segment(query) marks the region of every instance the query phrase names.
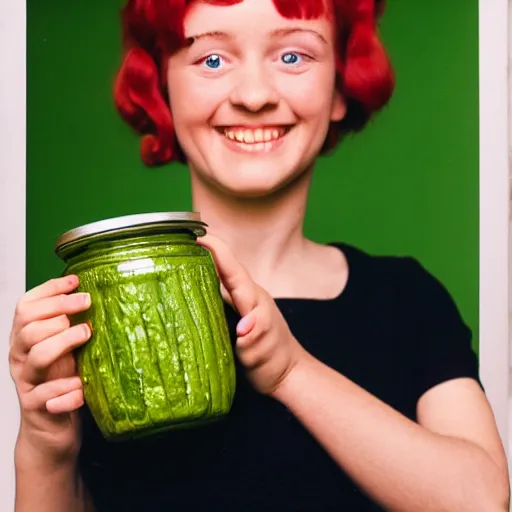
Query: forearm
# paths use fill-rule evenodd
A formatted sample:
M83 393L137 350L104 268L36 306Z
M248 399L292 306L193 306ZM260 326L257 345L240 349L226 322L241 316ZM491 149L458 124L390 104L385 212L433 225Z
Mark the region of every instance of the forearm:
M49 463L40 459L30 448L18 442L15 453L16 485L15 512L32 512L36 510L40 512L95 512L86 492L85 487L77 469L76 461L62 461L58 463Z
M311 357L291 372L275 396L296 416L348 475L370 496L390 511L405 512L420 510L427 512L449 511L454 512L498 512L508 510L502 472L482 448L471 443L434 434L400 414L338 373Z

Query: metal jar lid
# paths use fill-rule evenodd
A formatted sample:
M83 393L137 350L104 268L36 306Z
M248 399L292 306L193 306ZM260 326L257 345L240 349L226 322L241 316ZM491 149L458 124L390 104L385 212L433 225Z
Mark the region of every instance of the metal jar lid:
M55 253L61 258L71 248L100 238L105 239L116 238L120 236L137 236L155 233L169 232L177 230L189 230L197 236L205 236L207 225L201 221L199 212L161 212L159 213L149 213L130 215L107 219L91 223L75 228L64 233L57 239L55 246Z

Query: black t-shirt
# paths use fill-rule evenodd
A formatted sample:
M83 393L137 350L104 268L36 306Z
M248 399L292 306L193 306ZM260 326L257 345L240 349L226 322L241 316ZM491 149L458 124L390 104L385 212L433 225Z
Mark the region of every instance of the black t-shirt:
M159 437L113 444L105 442L84 407L83 450L80 457L81 471L99 512L294 511L334 511L361 512L382 510L364 495L315 440L283 405L254 391L244 376L243 368L237 366L237 390L232 410L225 420L210 425L188 430L170 432ZM443 286L413 258L381 257L371 256L351 246L338 244L348 260L349 278L344 292L332 300L276 299L277 304L296 338L311 354L414 421L418 399L430 388L446 380L469 376L479 382L477 359L471 348L471 332L462 320L452 299ZM233 340L238 317L230 307L225 307ZM375 444L386 442L379 435L379 425L375 424Z

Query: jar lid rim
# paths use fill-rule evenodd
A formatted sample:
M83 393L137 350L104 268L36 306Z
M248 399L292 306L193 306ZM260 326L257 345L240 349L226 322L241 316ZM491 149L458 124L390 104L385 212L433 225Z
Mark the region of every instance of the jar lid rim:
M63 249L71 244L101 235L132 234L143 234L151 231L157 228L172 230L179 229L186 229L191 231L198 236L205 236L207 225L201 221L201 217L199 212L155 212L149 213L135 214L115 217L97 221L76 227L63 233L57 238L54 249L59 256Z

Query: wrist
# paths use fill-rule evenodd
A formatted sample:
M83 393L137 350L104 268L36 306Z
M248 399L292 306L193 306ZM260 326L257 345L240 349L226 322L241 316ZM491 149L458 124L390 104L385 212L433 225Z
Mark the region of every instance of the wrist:
M292 403L295 396L298 396L301 392L303 385L307 378L308 373L312 370L319 361L302 348L300 356L296 360L294 364L286 374L279 384L272 393L272 397L286 406Z
M16 469L17 468L22 470L26 468L32 470L37 469L52 473L62 471L68 471L76 467L77 464L78 454L75 450L59 451L47 446L40 442L38 443L28 435L20 431L15 445L14 456Z

